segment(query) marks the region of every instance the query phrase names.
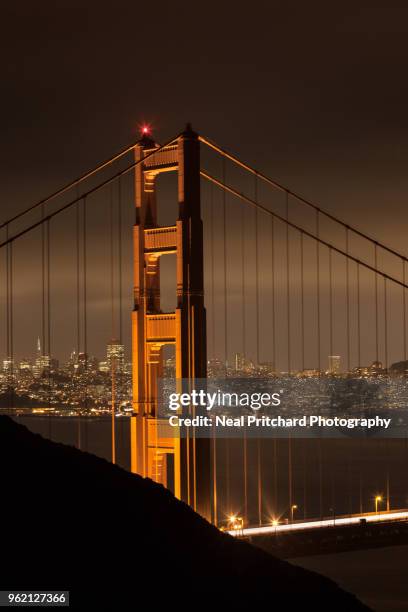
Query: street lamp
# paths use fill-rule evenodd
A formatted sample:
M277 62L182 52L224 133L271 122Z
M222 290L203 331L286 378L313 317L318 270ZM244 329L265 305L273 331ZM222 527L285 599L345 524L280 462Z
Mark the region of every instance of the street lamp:
M243 518L233 514L228 517L228 521L231 529L234 530L243 530L244 524Z
M294 518L294 511L298 509L298 506L295 504L291 506L291 522L293 522Z
M375 495L375 513L378 513L378 503L382 501L382 497L381 495L377 495L376 497Z

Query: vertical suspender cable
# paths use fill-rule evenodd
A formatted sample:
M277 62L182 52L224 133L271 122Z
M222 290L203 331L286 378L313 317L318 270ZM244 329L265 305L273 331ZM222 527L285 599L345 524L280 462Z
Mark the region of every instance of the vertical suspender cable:
M302 373L305 369L305 328L304 305L304 237L302 232L300 232L300 256L301 278L301 353Z
M258 216L258 209L256 206L255 213L255 289L256 311L256 356L257 368L259 367L260 361L260 324L259 301L259 239ZM257 471L258 493L258 517L259 525L262 525L262 448L261 439L257 438ZM254 201L258 203L258 191L257 176L255 173L254 178Z
M333 277L332 254L332 250L333 249L329 248L329 314L330 320L329 335L329 339L330 355L333 356L333 297Z
M14 287L13 272L13 241L10 244L10 253L9 257L10 267L10 359L10 366L12 389L12 408L14 405L14 387L15 383L14 378L14 329L13 294Z
M241 296L242 302L242 351L243 359L246 359L246 322L245 281L245 206L241 203L241 286L242 292ZM244 428L243 441L243 461L244 481L243 485L244 491L244 518L245 524L248 524L248 479L247 466L248 444L245 426ZM242 360L241 368L244 364Z
M80 303L80 200L76 205L76 318L77 336L76 340L77 350L77 362L78 362L81 345L81 326Z
M80 208L79 210L80 202L79 199L75 206L75 216L76 238L76 367L77 365L76 374L77 378L80 374L79 369L79 357L81 336L80 331L80 327L81 323L80 318ZM82 438L81 426L82 418L80 413L78 413L77 418L78 425L77 436L77 445L80 450L81 448ZM77 187L77 197L79 197L79 187ZM74 378L75 371L75 367L72 375Z
M83 239L82 243L83 257L83 332L84 354L84 365L85 371L84 375L85 385L85 411L88 412L88 348L87 325L87 199L85 195L83 199L83 231L82 235ZM88 445L88 429L87 422L85 419L85 442L86 450Z
M319 210L316 209L316 267L317 281L316 283L317 289L317 349L318 364L319 378L321 374L321 333L320 310L320 245L319 241L320 235L320 223ZM322 441L319 437L318 452L319 489L319 510L320 518L323 518L323 466L322 445ZM319 385L319 395L320 393L320 383Z
M48 382L48 408L50 408L51 398L51 311L50 266L50 219L47 219L46 224L46 254L47 276L47 344L48 366L47 374ZM52 418L49 414L49 437L52 438L52 432L51 428L52 422Z
M10 290L9 283L9 242L6 247L6 344L7 360L10 356L10 305L9 288ZM9 227L7 224L6 229L6 240L10 239L9 238Z
M111 315L111 339L113 340L116 334L115 331L115 314L114 291L114 226L113 203L113 196L112 183L110 186L110 253L110 281Z
M378 310L379 312L378 295L378 277L377 273L374 273L375 277L375 332L376 354L376 361L379 362L379 328L378 330L379 323ZM374 259L375 263L374 266L376 270L378 269L377 254L377 244L374 244Z
M316 238L317 236L316 245L316 289L317 293L316 300L317 298L316 305L317 331L317 347L318 369L320 376L321 370L321 340L320 317L320 246L319 242L320 232L320 227L319 210L316 210Z
M361 312L360 314L361 308L360 282L360 265L361 264L357 263L357 328L358 358L358 367L361 367Z
M407 339L406 316L406 291L405 287L402 288L403 308L403 329L404 327L403 336L403 341L404 361L408 360L407 359ZM406 261L402 260L403 272L403 280L404 286L406 283L406 269L405 262Z
M118 264L119 306L119 343L122 344L123 340L123 313L122 302L123 298L122 293L123 293L122 288L123 283L122 280L122 191L121 178L119 175L118 184Z
M272 312L272 357L275 374L277 370L276 357L276 330L275 307L275 275L274 232L274 218L271 214L271 290ZM273 473L273 504L275 519L278 515L278 481L277 483L278 467L277 438L274 436L273 447L273 466L274 464Z
M300 257L301 279L301 361L302 373L305 369L305 327L304 304L304 237L303 232L300 232ZM303 459L303 517L306 518L306 498L307 494L306 487L306 469L307 464L306 462L307 456L305 450L305 440L302 441Z
M46 276L45 272L46 266L46 246L45 225L42 221L41 228L41 234L42 256L42 327L41 338L42 354L44 355L46 351L46 306L45 304L46 300L45 296L46 292L45 288L46 280ZM44 209L44 203L41 206L41 218L44 219L45 212Z
M289 225L290 224L286 223L286 283L287 305L287 332L288 354L288 374L291 375L291 335L290 320L291 314L290 291L290 265L289 242ZM289 221L289 194L286 190L286 221Z
M350 258L346 257L346 321L347 333L346 342L347 368L347 372L349 372L351 367L350 352L350 294L349 263L349 259ZM346 227L346 250L347 256L349 253L349 231Z
M11 330L10 319L11 315L10 300L11 291L10 290L10 247L12 243L8 243L6 247L6 343L7 359L9 363L7 386L7 391L10 396L10 403L12 407L14 402L13 396L14 392L13 380L11 374L11 351L10 334ZM8 241L9 235L9 226L7 223L6 228L6 238Z
M213 359L216 359L215 344L215 298L214 275L214 267L215 263L214 250L214 195L213 182L210 185L210 233L211 255L211 333L212 355ZM213 434L212 443L212 466L213 488L213 513L215 526L218 526L218 502L217 479L217 439L215 433L215 429L213 426L212 430Z
M224 348L225 370L227 376L228 358L228 332L227 303L227 245L226 238L227 240L226 229L227 216L226 209L226 191L227 190L223 189L223 247L224 269L223 267L224 275L224 344ZM226 176L225 159L223 156L222 163L222 176L223 183L225 186Z
M245 261L245 207L243 204L241 207L241 288L242 310L242 344L243 356L245 360L247 352L246 347L246 301L245 297L246 289Z
M289 235L289 224L286 222L286 283L287 305L287 339L288 361L288 375L291 376L291 330L290 323L291 313L290 290L290 280ZM290 513L292 513L293 497L293 485L292 462L292 440L289 433L288 440L288 492ZM285 200L286 208L286 221L289 221L289 195L288 191L285 191L286 196Z
M384 276L383 280L384 282L384 340L385 362L385 367L388 371L388 320L387 289L388 285L387 284L387 280Z
M256 320L256 355L257 367L259 367L260 359L260 324L259 301L259 239L258 216L258 209L256 206L255 211L255 290L256 310L255 314ZM256 204L258 201L258 192L257 177L255 174L254 179L254 200Z
M212 324L211 328L212 346L212 351L213 359L217 358L216 357L215 336L215 294L214 271L215 264L214 247L214 194L213 183L211 183L210 188L210 208L211 244L211 316Z
M111 342L113 342L115 337L115 319L114 296L114 230L113 207L113 189L111 183L110 188L110 276L111 310ZM115 366L115 354L111 352L111 433L111 460L114 465L116 462L116 446L115 423L116 389L115 382L116 369Z
M257 459L258 481L258 517L259 525L262 525L262 520L263 516L262 511L262 451L261 440L259 437L257 440Z
M226 233L226 192L223 188L222 199L223 225L223 268L224 276L223 280L224 288L224 358L225 376L228 377L228 339L227 335L228 331L227 308L227 256ZM226 464L226 500L228 512L229 514L231 510L230 462L230 446L229 439L225 438ZM222 159L222 181L225 186L226 179L226 171L225 156Z
M119 295L119 344L124 346L123 331L123 267L122 263L123 245L122 209L122 177L119 175L118 182L118 273ZM117 401L116 404L123 399L123 360L118 364L118 356L116 356L115 370L116 376L115 393ZM116 436L115 427L113 428L112 435L114 450L114 458L116 455Z
M7 334L7 357L8 363L7 367L8 377L7 386L10 397L10 404L12 409L14 406L14 359L13 320L13 241L7 244L6 255L6 288ZM6 229L6 237L9 238L9 227L7 224Z
M277 357L276 352L276 328L275 305L275 269L274 240L274 218L271 214L271 288L272 318L272 356L273 364L275 372L277 371L277 365L276 361Z

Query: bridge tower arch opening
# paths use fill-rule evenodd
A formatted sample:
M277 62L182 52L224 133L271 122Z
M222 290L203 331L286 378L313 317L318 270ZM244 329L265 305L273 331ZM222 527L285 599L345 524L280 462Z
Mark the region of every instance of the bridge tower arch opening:
M165 486L173 485L175 495L190 505L204 517L211 519L211 456L209 439L195 438L193 433L188 437L182 437L173 431L169 432L170 427L158 414L158 380L163 374L163 347L171 343L175 346L176 380L188 379L193 386L195 379L206 378L207 363L206 350L206 316L204 303L203 254L203 230L200 207L200 145L198 136L188 125L185 131L171 144L154 153L158 146L145 134L134 149L136 162L150 156L135 167L135 196L136 216L134 228L134 304L132 320L133 414L131 418L131 471L149 477ZM162 172L178 172L178 217L174 225L162 226L158 225L156 178ZM163 312L160 303L160 257L167 254L175 254L177 262L177 306L174 312Z

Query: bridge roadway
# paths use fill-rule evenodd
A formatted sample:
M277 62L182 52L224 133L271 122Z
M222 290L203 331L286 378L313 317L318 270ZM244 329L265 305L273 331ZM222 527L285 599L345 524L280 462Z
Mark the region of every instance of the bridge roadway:
M291 523L238 529L228 532L235 537L240 537L269 552L281 558L292 558L322 554L330 554L355 550L408 544L408 510L402 509L386 512L359 514L348 516L329 517L319 520L295 521Z
M401 521L408 520L408 510L393 510L393 511L374 513L367 513L351 515L335 516L318 520L314 519L300 521L295 521L291 523L285 524L270 525L233 530L227 532L234 536L248 536L246 537L265 535L273 535L283 533L300 531L319 528L336 527L351 525L357 525L363 522L368 523L378 523L384 521Z

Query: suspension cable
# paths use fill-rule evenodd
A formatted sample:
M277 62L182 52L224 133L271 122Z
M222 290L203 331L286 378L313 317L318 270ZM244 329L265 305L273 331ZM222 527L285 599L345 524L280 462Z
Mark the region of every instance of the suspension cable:
M386 273L375 269L374 267L367 263L350 254L348 254L342 249L337 247L323 239L314 235L314 234L292 222L293 221L288 221L283 217L260 204L255 202L250 198L232 188L231 186L225 185L220 181L206 172L204 171L200 171L201 176L212 182L221 188L227 191L238 198L246 202L252 206L256 206L262 211L287 224L294 229L300 232L341 255L348 258L366 269L376 273L390 281L395 283L400 286L408 289L408 285Z
M364 233L345 222L308 200L272 179L266 175L243 162L232 154L217 145L213 142L202 136L198 136L201 142L244 169L245 170L255 175L262 180L279 190L286 193L290 196L302 203L312 208L320 214L337 223L357 235L365 239L397 257L402 259L408 263L408 257Z
M361 367L361 307L360 284L360 262L357 262L357 329L358 351L358 367Z
M275 244L274 235L274 218L275 217L271 216L271 289L272 321L272 352L273 366L276 373L276 328L275 305L275 263L274 242Z
M388 315L387 310L388 312L387 299L387 279L385 278L383 279L384 285L384 342L385 364L385 368L388 369Z
M316 303L317 333L317 350L318 364L319 376L321 372L321 331L320 308L320 221L319 212L320 211L316 210L316 276Z
M329 333L329 339L330 355L333 356L333 320L334 322L333 313L333 274L332 255L332 251L329 247L329 316L330 320Z
M210 221L211 235L210 239L211 243L211 330L212 346L212 350L213 360L216 356L215 343L215 295L214 272L215 265L214 246L214 204L213 200L214 192L214 185L210 182Z
M51 342L51 303L50 280L50 268L51 264L50 251L50 221L47 221L45 228L46 228L46 278L47 276L46 285L47 320L47 361L48 365L47 372L47 391L48 409L50 409L51 401L51 349L52 351ZM49 411L48 418L49 439L52 439L52 418Z
M48 196L30 206L0 224L0 229L19 219L40 206L43 206L76 186L78 188L81 183L130 152L135 148L139 141L136 142L122 150L118 153L101 163L96 167L80 176ZM171 143L162 146L167 146Z
M118 228L118 272L119 314L119 343L122 344L123 336L123 323L122 302L123 298L122 293L123 293L122 288L122 223L122 195L121 176L118 179Z
M288 374L291 375L291 328L290 324L291 314L290 287L290 263L289 240L289 196L286 192L285 204L286 228L286 233L285 237L286 243L286 287L287 309L287 336L288 358Z
M9 271L10 293L9 297L10 301L10 370L11 374L12 396L12 408L14 405L14 321L13 298L13 291L14 287L13 274L13 246L11 243L9 251Z
M304 237L302 233L298 236L300 236L300 257L301 279L301 353L302 373L305 369L305 328L304 305L304 252Z
M225 370L226 377L228 374L227 365L228 367L228 328L227 311L228 307L227 280L227 234L226 230L227 216L226 208L227 204L226 199L226 192L224 189L222 203L223 219L223 256L224 262L223 270L224 274L223 278L224 290L224 348ZM226 171L225 164L225 160L223 157L222 164L222 171L223 181L225 184Z
M375 303L375 339L376 361L379 362L379 318L378 313L379 315L378 291L378 276L375 272ZM377 258L377 245L374 245L374 266L376 270L378 261Z
M55 211L49 213L38 221L31 224L22 230L12 236L8 236L4 241L0 243L0 248L4 247L9 243L14 241L23 236L32 230L40 226L48 220L56 216L60 213L70 208L79 202L83 198L85 198L101 190L112 183L121 176L125 175L139 165L168 146L169 146L175 142L179 136L171 140L152 151L142 158L135 161L131 164L111 177L106 179L96 186L83 193L72 200Z
M242 350L244 358L246 358L246 292L246 286L245 263L245 206L241 205L241 282L242 304Z
M404 357L404 361L408 360L407 359L407 340L406 317L406 292L404 287L402 288L403 306L403 320L404 332L403 337ZM403 271L403 281L405 285L406 279L406 268L405 263L406 262L402 261Z
M258 223L258 206L255 209L255 306L256 328L256 356L257 368L259 367L260 361L260 324L259 301L259 243L258 236L259 232ZM254 200L257 204L258 200L257 179L255 175L254 190Z
M347 360L347 371L350 371L350 286L349 259L347 256L346 262L346 319L347 335L346 342L347 350L346 348ZM348 256L349 253L349 231L346 227L346 252Z

